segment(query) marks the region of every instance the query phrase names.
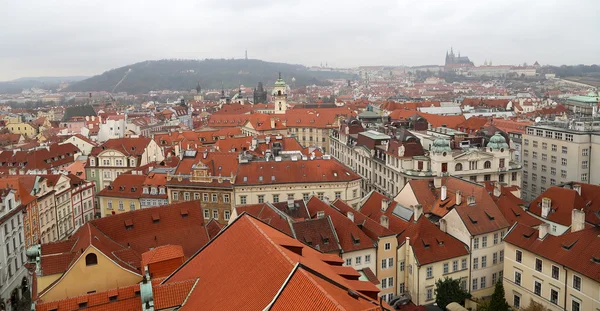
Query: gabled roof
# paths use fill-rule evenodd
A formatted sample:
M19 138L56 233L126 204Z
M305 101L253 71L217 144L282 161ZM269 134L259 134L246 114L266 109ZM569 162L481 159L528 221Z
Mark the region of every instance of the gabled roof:
M600 228L596 227L588 228L575 232L568 232L559 236L554 236L549 234L542 240L540 240L538 231L522 224L517 224L506 236L504 241L561 265L563 265L600 283Z
M468 255L469 253L466 246L457 239L446 233L441 231L438 227L425 217L421 216L416 223L410 223L406 230L398 236L398 245L405 243L407 237L410 238L410 244L420 266L435 262L444 261L449 259Z
M38 301L35 307L37 311L69 311L81 309L80 304L86 302L85 310L98 311L137 311L141 310L143 304L140 295L140 284L122 287L103 292L89 294L51 302ZM155 310L161 310L180 306L188 296L196 281L192 279L168 284L160 284L158 280L152 282L152 291L154 299L154 306Z
M318 218L318 213L323 212L325 216L329 216L334 228L340 245L343 252L345 253L354 251L367 249L375 247L374 241L359 228L354 222L334 208L319 199L315 196L312 196L307 203L307 207L311 215L311 218Z
M189 257L209 241L208 234L204 222L201 201L189 201L180 203L147 208L93 220L91 223L121 245L128 246L141 254L152 248L164 245L178 245L182 247L185 255Z
M142 253L142 268L150 264L178 258L184 258L183 248L179 245L163 245L150 250L146 252Z
M322 252L339 254L342 250L337 238L336 234L329 216L326 217L309 219L295 222L292 224L294 231L295 238L304 243Z
M144 154L146 147L150 144L151 139L147 137L137 137L135 138L124 138L112 139L108 140L98 147L94 147L90 153L91 156L97 156L106 150L115 150L120 152L127 156L140 156Z
M362 204L358 210L363 214L379 224L382 216L387 216L389 223L389 229L394 233L400 233L406 229L412 217L412 215L407 219L403 219L393 212L398 208L402 208L399 204L392 199L376 191L372 191L364 198ZM384 202L387 202L387 209L383 212L382 208Z
M235 183L237 185L265 185L276 184L299 183L338 182L347 182L360 179L358 175L334 159L329 160L323 159L313 159L315 160L289 161L275 161L261 162L253 161L239 165Z
M138 198L138 199L142 196L143 188L144 183L147 177L146 175L121 174L108 186L96 194L98 196L108 197L125 198Z
M292 237L294 236L292 225L293 220L292 219L269 203L262 203L258 204L243 205L235 207L237 214L240 215L243 213L246 213L255 217L265 223L271 226Z
M307 310L337 310L341 308L348 310L373 310L377 303L375 299L379 290L371 283L357 280L360 275L350 267L342 267L343 261L338 256L322 254L245 213L239 217L213 240L164 281L164 284L192 279L199 279L188 299L180 310L262 310L274 302L271 310L289 310L292 305L299 306L300 300ZM348 295L350 289L356 293L354 297Z
M549 188L529 204L529 211L534 214L541 217L541 209L543 197L551 199L551 209L547 219L550 221L567 226L571 226L571 214L573 209L583 210L585 214L585 222L596 225L600 224L600 186L582 183L573 182L566 184L562 187L557 186ZM572 189L573 185L581 186L581 194Z
M361 212L354 209L343 201L338 199L333 202L332 206L334 207L341 213L347 217L352 213L352 217L354 218L354 223L366 234L374 241L376 241L382 237L396 235L393 231L383 226L377 221L368 217Z

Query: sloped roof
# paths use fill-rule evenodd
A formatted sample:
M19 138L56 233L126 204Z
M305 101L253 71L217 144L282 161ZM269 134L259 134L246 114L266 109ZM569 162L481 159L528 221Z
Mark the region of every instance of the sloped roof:
M239 217L212 241L162 283L166 284L191 279L199 279L192 293L181 310L217 309L226 310L258 310L263 309L274 300L277 306L272 309L279 310L287 309L299 299L313 311L313 306L323 310L336 310L341 308L353 310L360 306L365 309L371 306L375 307L378 289L371 283L356 280L359 275L353 268L341 266L343 261L337 256L323 254L248 215L244 214ZM326 300L334 301L336 308L322 307ZM357 298L347 299L349 289L357 291ZM296 285L302 277L307 277L302 286Z
M600 283L600 249L600 228L596 227L589 228L574 232L568 232L559 236L553 236L549 234L541 241L538 237L539 235L538 230L533 229L523 224L517 224L505 237L504 241L543 257L556 263L563 265Z
M35 306L37 311L70 311L80 309L80 303L84 302L88 303L84 310L99 311L140 311L142 307L141 297L137 294L140 290L140 284L112 289L108 291L84 295L51 302L38 301ZM161 310L180 306L188 296L196 281L192 279L168 284L160 284L157 280L152 282L152 290L154 298L154 306L156 310ZM116 300L112 300L111 297L116 297Z
M236 185L264 185L275 184L298 183L337 182L347 182L360 179L360 176L344 166L336 160L315 159L304 161L281 161L257 162L253 161L239 165L235 182Z
M334 228L340 245L343 252L349 252L366 249L375 248L374 241L357 226L354 222L326 203L320 200L316 196L312 196L307 203L307 207L310 213L312 218L317 218L318 212L323 212L325 216L329 216Z
M92 148L90 155L93 156L97 156L101 153L106 150L115 150L120 152L127 156L141 156L150 142L152 138L144 137L138 137L134 138L124 138L110 139L105 142L100 146Z
M410 244L417 259L420 265L425 265L435 262L444 261L449 259L467 255L469 254L466 245L450 235L442 231L426 217L422 216L415 223L411 223L404 232L398 236L398 245L405 243L407 237L410 238Z
M542 198L547 198L551 199L551 209L547 219L550 221L567 226L571 225L572 209L584 210L586 222L593 224L600 224L600 186L581 183L569 183L570 188L573 184L581 186L581 195L575 190L564 187L551 187L541 194L529 204L529 211L534 214L541 217Z

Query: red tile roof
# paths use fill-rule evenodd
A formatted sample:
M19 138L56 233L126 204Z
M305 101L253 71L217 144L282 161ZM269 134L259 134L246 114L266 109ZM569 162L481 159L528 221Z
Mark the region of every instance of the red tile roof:
M551 187L541 194L529 204L529 211L534 214L541 217L542 198L547 198L551 199L551 209L547 219L550 221L567 226L571 226L571 215L573 208L585 211L585 218L586 222L596 225L600 224L600 186L580 183L569 183L567 187L572 187L573 184L581 186L581 195L575 190L564 187Z
M189 201L180 203L142 209L93 220L91 223L115 241L122 245L128 245L132 249L140 253L145 252L151 248L163 245L178 245L182 247L187 258L208 242L209 238L205 225L200 201ZM133 223L133 228L126 228L125 222ZM158 221L154 220L156 216L160 217ZM190 236L195 237L190 240Z
M138 199L142 196L143 186L146 180L147 176L145 175L121 174L108 186L99 192L98 191L97 196L107 197L130 198L138 198Z
M301 299L312 311L314 306L324 306L320 297L325 296L336 301L336 305L353 311L366 302L374 304L378 290L374 285L368 282L357 281L358 276L340 275L335 269L343 263L339 258L332 263L330 257L302 244L298 241L248 215L244 214L238 218L205 247L162 283L168 283L198 278L196 286L181 310L259 310L263 309L275 300L276 310L289 309L291 299ZM311 279L304 286L296 286L297 272ZM357 298L348 299L343 295L348 295L348 289L357 290ZM320 291L324 294L319 296L315 295ZM374 297L370 299L367 294Z
M349 252L366 249L375 248L374 241L357 226L354 222L334 208L319 199L315 196L312 196L307 203L307 207L310 213L312 218L317 218L318 212L323 212L325 216L329 216L334 228L340 245L343 252Z
M48 302L38 301L36 308L37 311L69 311L81 309L80 303L87 303L84 310L99 311L139 311L142 307L142 301L139 295L140 284L122 287L103 292L68 298L63 300ZM166 284L161 284L153 281L152 286L154 301L154 306L156 310L161 310L181 306L188 296L197 280L185 280L185 281ZM111 300L111 297L116 297L116 300Z
M105 150L115 150L120 152L127 156L135 156L139 157L143 154L151 139L147 137L138 137L136 138L126 138L110 139L105 142L100 146L92 148L92 150L90 153L91 156L97 156Z
M292 225L293 220L284 213L277 209L270 203L262 203L260 204L256 204L246 205L235 207L237 215L240 215L245 212L253 216L267 224L279 230L292 237L294 236Z
M538 231L522 224L517 224L507 235L504 241L543 257L556 263L563 265L596 281L600 282L600 243L600 228L596 227L589 228L574 232L569 232L559 236L553 236L549 234L542 240L540 240Z
M335 230L328 215L327 217L310 219L296 222L292 224L294 230L295 238L304 243L316 249L325 253L330 253L339 254L341 250L341 247L338 241Z
M389 229L394 233L399 233L405 230L409 224L408 222L393 214L394 209L399 204L392 199L376 191L373 191L363 199L363 204L358 209L361 213L379 224L381 220L381 216L387 216L389 223ZM386 210L382 212L382 205L384 201L388 202L388 206Z
M435 262L444 261L449 259L468 255L469 253L466 245L450 235L442 231L426 217L421 216L416 223L411 223L405 231L398 236L398 244L399 246L405 243L407 237L410 238L410 244L415 256L421 266Z
M361 179L358 175L344 166L336 160L314 159L315 160L297 161L278 161L260 162L252 161L248 163L240 164L237 173L235 185L262 185L277 184L300 183L337 182L347 182Z
M146 252L142 253L142 267L155 263L177 258L184 258L183 248L179 245L164 245L155 248Z

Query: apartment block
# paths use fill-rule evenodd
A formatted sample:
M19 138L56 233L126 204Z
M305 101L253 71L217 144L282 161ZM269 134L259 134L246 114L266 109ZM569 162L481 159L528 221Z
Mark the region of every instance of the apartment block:
M596 184L600 183L600 174L593 174L592 168L600 165L600 154L591 151L600 145L600 119L584 118L571 120L547 122L540 122L527 128L526 132L523 136L523 152L522 157L523 173L522 198L526 201L533 200L551 186L558 185L571 181Z

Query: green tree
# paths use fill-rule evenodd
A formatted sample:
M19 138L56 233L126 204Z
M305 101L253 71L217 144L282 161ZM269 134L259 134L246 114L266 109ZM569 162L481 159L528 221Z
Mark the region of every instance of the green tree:
M464 300L471 297L470 293L462 289L460 285L460 280L446 277L445 279L439 279L436 283L435 291L436 299L436 303L440 308L445 309L447 305L452 302L456 302L464 306Z
M510 308L506 300L505 299L505 293L502 281L500 280L495 284L495 289L490 301L489 308L488 310L501 311L506 311L510 310Z
M531 299L530 301L530 305L526 308L522 309L522 311L547 311L551 310L546 308L541 304L536 302Z

